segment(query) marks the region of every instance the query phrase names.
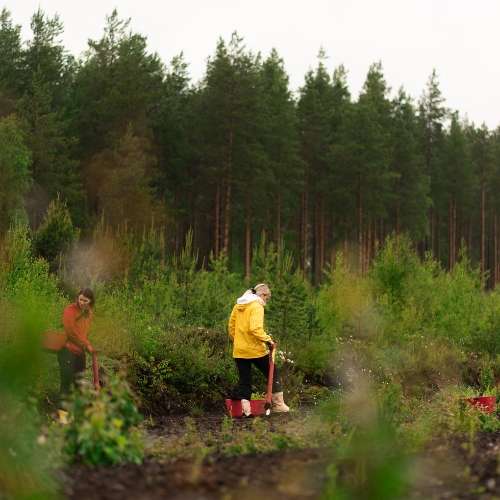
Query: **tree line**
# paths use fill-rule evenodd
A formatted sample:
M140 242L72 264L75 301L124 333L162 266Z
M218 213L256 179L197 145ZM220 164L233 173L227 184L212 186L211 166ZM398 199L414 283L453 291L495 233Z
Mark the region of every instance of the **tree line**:
M236 32L229 41L219 40L201 81L193 83L182 53L167 64L148 50L146 37L129 29L129 21L120 19L115 10L107 19L101 40L89 40L87 52L76 60L59 41L64 26L58 16L50 18L40 9L31 18L32 37L26 41L5 7L0 17L0 230L5 231L14 221L27 223L35 235L44 222L49 204L62 199L81 238L86 239L104 219L110 230L137 236L154 227L161 235L161 255L181 253L185 236L189 232L200 263L224 256L233 270L249 275L253 249L261 240L290 250L304 276L317 285L327 264L335 263L335 255L340 249L363 276L369 268L376 251L388 235L409 234L422 259L428 251L444 267L453 271L461 247L489 278L490 287L500 281L498 234L500 171L500 127L490 131L484 124L479 127L445 106L436 71L431 74L421 96L416 101L401 88L392 98L380 61L371 65L357 100L349 92L346 67L339 65L330 76L325 66L326 53L321 48L316 69L309 71L297 92L292 91L283 61L274 48L266 59L248 49Z

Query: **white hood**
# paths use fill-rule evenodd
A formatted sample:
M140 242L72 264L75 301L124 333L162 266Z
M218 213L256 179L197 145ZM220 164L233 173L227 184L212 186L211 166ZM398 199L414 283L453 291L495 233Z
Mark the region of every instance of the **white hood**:
M238 305L243 305L248 304L252 302L257 301L263 306L267 306L266 305L265 301L255 294L250 293L246 293L236 300Z

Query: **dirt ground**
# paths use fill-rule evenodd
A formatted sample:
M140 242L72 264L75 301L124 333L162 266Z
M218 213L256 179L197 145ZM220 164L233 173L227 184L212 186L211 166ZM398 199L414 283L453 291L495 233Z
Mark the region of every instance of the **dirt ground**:
M217 452L209 454L202 459L180 457L176 459L164 460L148 456L140 466L129 464L120 466L90 468L82 465L72 466L64 470L65 498L83 500L89 499L123 500L141 499L148 500L164 499L175 500L221 500L266 498L266 500L281 499L315 499L319 497L327 478L328 453L319 447L257 454L250 454L234 457ZM155 418L154 426L148 430L150 440L162 437L167 441L185 434L185 416L178 415ZM220 431L225 413L209 413L195 419L197 432L202 436L209 432L215 435ZM233 419L235 430L250 429L253 421L246 419ZM282 415L273 421L286 426L288 418Z
M200 458L188 458L184 457L164 459L148 455L141 466L130 464L120 466L91 468L80 465L68 467L62 472L65 485L64 497L69 500L74 499L130 500L134 499L153 500L159 499L180 500L248 500L258 498L269 500L321 499L328 479L327 468L330 462L330 454L327 448L305 448L243 455L236 457L227 455L217 451ZM478 434L472 445L459 438L450 441L434 444L431 450L414 458L412 468L412 491L407 498L437 500L467 499L486 500L500 499L500 432ZM148 429L149 440L163 439L167 442L186 435L185 415L158 417ZM225 414L221 412L206 414L193 419L198 433L205 436L208 431L216 435L220 430ZM251 420L233 419L235 431L251 428ZM287 417L282 416L275 420L277 426L287 425Z

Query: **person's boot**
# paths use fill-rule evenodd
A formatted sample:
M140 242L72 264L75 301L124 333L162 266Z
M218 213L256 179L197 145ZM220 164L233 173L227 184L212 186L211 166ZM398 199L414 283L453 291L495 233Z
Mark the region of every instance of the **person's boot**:
M245 399L242 399L241 401L243 417L246 418L254 418L253 414L251 412L251 408L250 401Z
M283 396L283 392L279 392L272 394L272 398L273 406L272 410L276 412L288 412L291 410L290 409L284 402Z
M58 410L59 416L59 423L62 425L66 425L69 423L68 418L68 412L61 409Z

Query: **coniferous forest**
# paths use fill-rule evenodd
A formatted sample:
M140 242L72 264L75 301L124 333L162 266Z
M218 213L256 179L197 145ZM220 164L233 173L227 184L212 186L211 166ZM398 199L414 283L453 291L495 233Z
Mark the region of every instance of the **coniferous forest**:
M215 43L202 80L193 81L182 53L166 63L148 49L146 35L133 32L115 10L107 19L102 39L88 41L88 49L78 60L60 43L64 20L36 11L31 20L32 36L25 41L12 15L3 8L0 25L0 499L55 498L150 499L315 498L319 499L500 498L500 295L493 289L500 280L499 246L500 130L468 122L466 110L449 110L439 85L439 67L432 71L419 97L389 87L381 62L373 62L358 96L350 94L347 68L339 66L329 75L323 48L300 88L292 89L278 48L265 56L252 52L238 34ZM238 395L239 375L227 323L237 298L256 283L266 283L273 292L265 311L265 328L276 343L275 359L289 411L244 420L225 405ZM87 285L96 295L91 335L92 355L68 400L68 411L59 412L60 358L41 349L43 332L64 333L60 316ZM265 376L254 368L251 400L273 399Z
M339 65L330 75L324 66L325 52L320 49L316 69L307 73L300 89L290 89L285 64L276 49L266 56L252 52L236 32L229 40L219 40L208 58L204 77L196 83L190 79L189 66L182 53L167 63L148 50L146 34L134 33L116 11L109 16L101 40L89 40L85 55L77 60L60 42L64 20L36 11L31 18L32 37L23 41L20 28L5 8L0 17L0 222L2 234L16 221L29 225L37 252L50 261L53 270L63 266L61 258L76 242L105 237L124 246L135 244L135 255L157 267L182 250L187 233L202 267L211 259L227 258L230 269L248 276L253 252L261 242L288 249L305 277L317 285L327 264L333 265L339 249L361 276L368 270L377 247L388 236L408 234L422 259L427 252L447 270L453 270L462 246L469 260L487 274L489 288L500 280L499 248L500 128L493 130L466 120L466 110L449 110L439 87L439 68L432 72L419 98L410 97L403 88L393 93L384 76L382 63L375 61L367 70L366 80L358 97L349 93L348 68Z

